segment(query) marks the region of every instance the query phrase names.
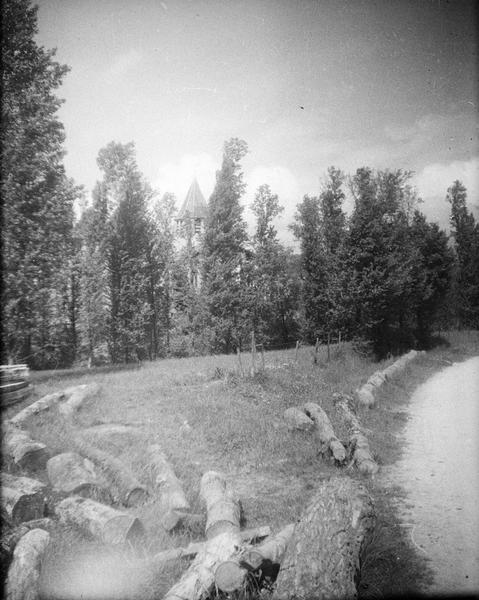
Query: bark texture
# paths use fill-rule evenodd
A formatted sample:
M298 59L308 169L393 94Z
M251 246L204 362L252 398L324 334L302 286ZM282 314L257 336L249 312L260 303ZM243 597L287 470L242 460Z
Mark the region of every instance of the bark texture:
M13 559L9 569L5 587L5 596L7 600L37 600L38 596L38 584L42 557L49 543L49 534L45 531L41 529L33 529L24 535L20 540L15 548L13 555Z
M295 526L294 524L289 524L275 535L270 537L257 546L247 549L242 555L242 562L246 563L253 570L260 568L263 563L267 561L274 564L281 564L287 548L293 534Z
M22 430L12 424L7 422L4 430L3 449L4 455L10 457L16 465L24 469L33 471L43 469L49 457L46 445L32 440L28 432Z
M13 523L17 524L23 522L43 517L45 505L45 485L38 481L25 477L16 477L2 472L2 487L1 492L2 504Z
M65 499L57 505L56 512L61 522L76 525L96 538L107 544L116 544L121 545L128 543L136 544L145 537L145 529L140 520L127 513L119 511L95 501L77 496L73 496Z
M314 497L302 516L289 543L277 578L275 591L273 595L274 600L310 599L323 600L356 598L360 563L360 550L373 531L375 520L373 503L364 487L356 481L346 478L335 478L321 483Z
M95 469L95 465L89 460L73 452L65 452L57 455L49 459L46 466L49 480L55 490L71 494L75 494L99 500L108 503L112 501L111 493L106 489L106 482Z
M284 411L283 417L287 425L289 430L313 431L314 427L314 422L306 415L304 411L297 407L290 407Z
M66 418L71 419L75 413L87 399L91 398L99 392L99 386L96 384L84 384L77 386L71 387L64 390L64 394L65 400L59 406L59 412Z
M315 403L306 403L303 408L305 412L313 421L315 425L318 439L321 445L329 450L336 461L341 463L345 461L346 457L346 450L343 445L338 439L335 434L331 423L328 416L321 406Z

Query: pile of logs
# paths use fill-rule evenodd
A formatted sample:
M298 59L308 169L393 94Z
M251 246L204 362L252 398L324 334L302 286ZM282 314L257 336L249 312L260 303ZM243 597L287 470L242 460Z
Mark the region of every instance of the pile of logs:
M407 353L383 370L377 371L371 376L368 379L366 383L356 390L355 394L359 403L360 404L371 408L376 402L375 392L387 381L391 381L401 373L403 372L407 365L409 363L421 354L424 354L424 351L418 351L412 350Z
M177 528L192 511L180 482L158 443L147 446L145 453L153 485L144 486L118 458L90 444L92 432L74 427L74 414L86 397L98 391L95 387L84 387L46 396L29 406L5 423L4 448L17 468L37 474L42 480L2 473L2 516L4 531L1 540L2 563L8 565L5 587L8 600L37 597L42 560L50 542L52 529L59 533L72 526L105 546L122 547L144 551L149 533L145 524L135 513L135 508L146 503L158 503L161 523L166 532ZM184 548L167 549L147 558L138 558L138 565L158 574L171 560L190 559L190 563L179 580L166 594L166 600L207 600L216 589L226 594L264 586L274 590L274 598L285 600L296 598L336 598L356 595L360 553L374 526L374 510L371 500L362 485L345 477L335 477L320 483L312 501L296 523L288 524L273 534L268 526L240 531L240 500L222 472L208 471L202 476L199 492L206 514L204 541L195 542ZM329 454L340 465L347 459L347 450L335 435L329 418L319 404L307 403L303 407L286 410L285 417L292 427L311 431L316 437L320 451ZM44 444L34 441L23 427L29 417L57 405L71 433L71 450L52 456ZM354 457L360 471L365 460L360 428L352 413L348 417L355 436ZM93 433L111 432L109 427L101 427ZM55 491L53 509L47 505ZM116 428L115 435L124 430Z

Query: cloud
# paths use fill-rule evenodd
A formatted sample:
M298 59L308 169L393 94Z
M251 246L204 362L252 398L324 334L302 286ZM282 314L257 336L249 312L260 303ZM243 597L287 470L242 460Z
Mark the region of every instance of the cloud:
M175 194L177 201L177 207L179 210L193 179L197 178L201 191L207 201L214 187L216 172L219 166L212 156L206 153L202 153L197 155L189 154L183 155L178 162L170 162L162 164L157 170L157 176L152 186L161 193L169 192Z
M106 77L110 80L117 79L124 76L128 72L139 64L143 59L142 53L135 49L132 49L127 52L121 54L117 56L106 72Z

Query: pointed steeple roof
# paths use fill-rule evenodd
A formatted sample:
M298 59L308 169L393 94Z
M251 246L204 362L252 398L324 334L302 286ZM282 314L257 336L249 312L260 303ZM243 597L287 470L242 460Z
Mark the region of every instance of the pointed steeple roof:
M189 217L193 219L205 219L207 215L207 204L195 177L192 183L177 217L177 220L183 220L185 217L188 212Z

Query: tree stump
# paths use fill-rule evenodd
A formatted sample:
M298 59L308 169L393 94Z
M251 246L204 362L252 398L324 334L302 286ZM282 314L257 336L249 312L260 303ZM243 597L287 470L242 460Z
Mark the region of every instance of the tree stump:
M16 477L2 472L2 488L1 492L2 504L11 520L15 524L43 517L45 505L45 485L38 481L25 477Z
M65 452L57 455L49 459L46 466L49 480L55 490L98 500L108 503L112 502L112 498L110 493L106 488L106 483L95 470L95 466L89 459L82 458L79 454L72 452Z
M40 443L33 440L28 433L7 422L5 425L3 445L3 450L5 455L10 457L16 465L24 469L33 471L43 469L49 457L45 444Z
M315 403L306 403L303 408L307 416L312 419L316 427L317 434L320 444L328 448L336 461L340 463L345 461L347 453L343 445L338 439L335 434L331 423L328 416L321 406Z
M314 423L304 412L304 411L297 407L290 407L284 411L283 416L289 430L312 431L314 428Z
M360 565L359 559L362 546L368 541L373 529L375 520L373 503L364 487L355 481L347 478L335 478L321 483L313 499L304 512L289 543L277 578L275 591L273 595L274 600L311 599L323 600L357 598L357 584Z
M50 536L47 532L41 529L33 529L24 535L20 540L16 546L13 555L13 559L8 572L5 588L6 600L36 600L38 597L38 583L40 575L40 568L43 555L48 545Z
M74 524L105 543L115 545L122 545L128 542L135 545L145 537L145 529L140 520L127 513L124 513L95 501L77 496L73 496L65 499L58 504L55 510L61 522L70 524Z

